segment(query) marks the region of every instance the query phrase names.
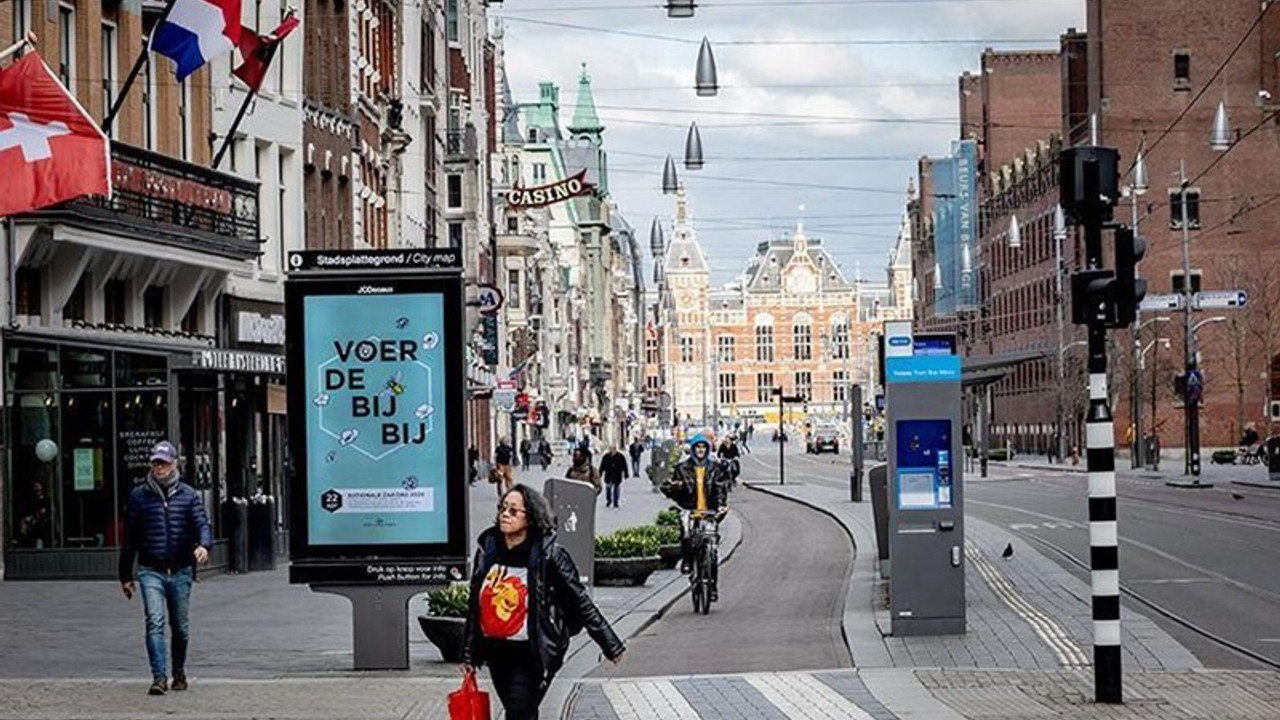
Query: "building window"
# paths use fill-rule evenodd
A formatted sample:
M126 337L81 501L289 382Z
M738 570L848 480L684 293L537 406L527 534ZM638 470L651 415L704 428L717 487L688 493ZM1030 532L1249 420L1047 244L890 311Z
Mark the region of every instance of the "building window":
M518 310L521 306L521 291L520 270L511 268L508 272L508 296L507 301L510 307Z
M1171 273L1171 284L1173 293L1184 293L1184 274L1180 271ZM1191 270L1191 290L1193 294L1201 291L1201 270Z
M531 171L532 173L532 181L537 182L545 182L547 177L547 167L546 163L533 163Z
M656 375L651 375L646 377L646 386L647 394L656 395L660 392L661 388L660 377Z
M40 268L24 267L18 267L15 272L16 315L37 317L42 315L42 276Z
M847 382L846 373L841 370L833 372L833 400L836 402L844 402L847 397Z
M655 337L647 337L645 342L646 358L646 363L652 365L657 365L660 361L659 339Z
M460 43L459 0L447 0L446 5L446 18L447 40L451 43Z
M454 248L462 248L464 240L463 225L461 222L449 222L448 227L449 247Z
M1190 56L1188 51L1183 50L1175 51L1173 56L1174 74L1174 89L1180 91L1186 91L1190 90Z
M717 337L718 353L718 358L720 362L734 362L736 359L735 345L736 341L735 337L731 335L721 335Z
M693 363L695 360L694 345L693 338L689 336L680 336L680 362L685 363Z
M519 231L519 217L515 215L511 215L507 217L507 230L509 234L517 234Z
M74 94L76 90L73 86L75 71L74 65L75 57L75 12L73 7L65 5L59 5L58 9L59 23L59 49L60 55L59 76L63 84Z
M849 327L847 321L840 319L834 323L832 328L833 358L838 360L850 358L849 335Z
M13 8L13 36L12 40L16 42L23 39L32 26L32 4L33 0L15 0L12 4Z
M180 157L184 160L191 161L190 137L192 133L191 127L190 96L190 85L185 80L179 84L179 104L180 134Z
M1200 191L1196 189L1187 189L1186 194L1186 213L1189 229L1198 229L1200 225L1199 207ZM1177 189L1169 190L1170 224L1171 229L1182 229L1182 203L1183 193Z
M796 394L804 398L807 403L812 397L812 376L810 371L800 371L795 373L794 379L795 381L795 390Z
M772 362L774 358L772 317L765 314L756 318L755 328L756 360L762 362Z
M124 281L119 279L113 279L106 282L104 286L104 322L120 325L124 325L126 321L126 285Z
M143 298L144 320L144 326L148 328L164 328L164 317L165 292L163 287L151 286L145 290Z
M736 394L736 375L732 373L722 373L718 375L718 390L719 402L722 404L733 405L737 403Z
M796 360L808 360L812 359L812 336L811 325L806 317L804 318L798 318L793 326L793 334L794 356Z
M101 28L101 41L103 76L102 84L103 94L103 114L108 113L115 99L115 86L117 66L117 40L116 27L113 23L103 22Z
M447 207L450 209L461 209L463 206L463 200L462 177L460 174L449 174L446 179L447 191Z
M758 373L756 377L757 381L756 394L756 399L757 403L769 403L773 401L773 390L775 389L773 375L772 373Z

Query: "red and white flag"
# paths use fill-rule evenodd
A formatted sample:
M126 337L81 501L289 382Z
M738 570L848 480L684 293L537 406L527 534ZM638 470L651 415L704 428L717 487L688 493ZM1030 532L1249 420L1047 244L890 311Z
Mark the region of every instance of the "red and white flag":
M29 52L9 67L0 70L0 178L4 178L4 191L0 193L0 217L30 211L88 194L111 196L109 140L90 116L68 92L36 52Z
M255 92L259 89L280 43L301 23L295 15L289 15L269 35L261 36L248 27L242 27L238 44L243 60L242 64L234 69L233 73L243 81Z

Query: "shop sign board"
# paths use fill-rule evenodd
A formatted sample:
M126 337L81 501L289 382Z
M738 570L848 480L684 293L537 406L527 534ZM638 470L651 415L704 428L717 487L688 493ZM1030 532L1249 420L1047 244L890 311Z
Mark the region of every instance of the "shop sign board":
M514 188L508 192L506 198L508 207L514 209L526 209L542 207L580 196L591 194L595 188L585 181L586 171L585 169L575 175L552 184L530 188Z
M390 272L296 273L286 285L288 392L290 438L296 469L291 550L291 582L411 584L460 574L466 562L467 492L463 435L463 286L460 272L409 272L399 269Z

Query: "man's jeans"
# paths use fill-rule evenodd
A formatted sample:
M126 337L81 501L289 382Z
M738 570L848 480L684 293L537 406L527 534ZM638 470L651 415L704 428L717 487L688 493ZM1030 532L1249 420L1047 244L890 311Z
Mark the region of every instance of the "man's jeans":
M606 505L617 507L620 500L620 494L621 482L605 482L606 498Z
M153 679L163 679L167 677L166 666L166 642L165 633L166 615L172 636L172 670L175 677L185 674L184 670L188 644L188 609L193 576L191 568L167 573L140 566L138 575L146 621L146 643Z
M632 475L637 478L641 477L641 456L634 456L632 459Z

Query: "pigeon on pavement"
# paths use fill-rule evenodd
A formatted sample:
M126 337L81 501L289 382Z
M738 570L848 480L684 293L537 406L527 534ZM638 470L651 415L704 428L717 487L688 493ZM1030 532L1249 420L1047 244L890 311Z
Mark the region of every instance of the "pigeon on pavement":
M1232 498L1237 501L1244 499L1245 496L1241 494L1236 492L1232 492L1231 495Z
M1001 555L1005 560L1009 560L1014 554L1014 550L1012 544L1008 543L1003 551Z

